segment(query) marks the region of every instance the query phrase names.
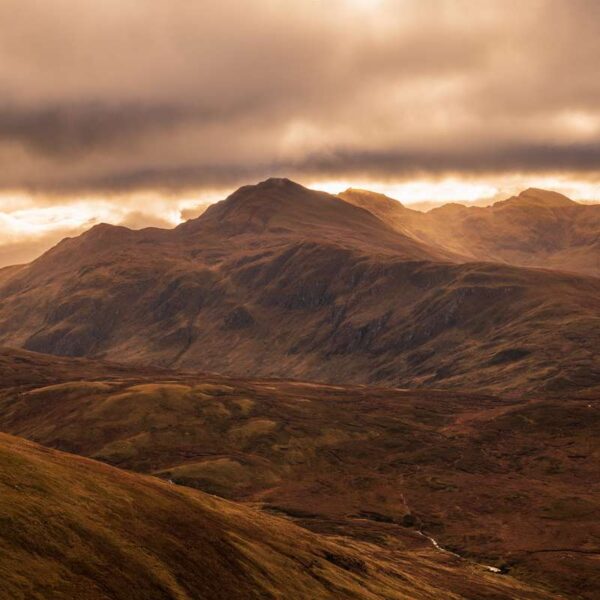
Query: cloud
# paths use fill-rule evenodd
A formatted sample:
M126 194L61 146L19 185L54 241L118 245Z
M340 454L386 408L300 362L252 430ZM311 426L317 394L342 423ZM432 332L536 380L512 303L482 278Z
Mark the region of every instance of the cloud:
M22 145L33 154L43 155L58 161L77 159L79 153L102 149L109 152L112 148L130 144L151 132L163 130L185 119L186 115L182 107L170 106L147 106L136 104L114 106L98 104L85 104L59 105L25 108L17 106L0 108L0 138L7 139Z
M11 167L0 172L0 187L56 194L109 193L131 190L180 190L233 185L273 174L339 176L405 177L416 171L436 175L450 171L460 174L514 170L546 172L569 169L590 177L599 165L600 123L598 63L600 59L600 5L592 0L532 0L526 3L509 0L401 0L366 3L349 0L293 3L281 0L187 2L175 0L142 3L132 0L93 2L6 0L0 5L0 162Z
M210 205L209 203L205 203L196 206L192 208L186 208L181 210L180 215L181 220L185 221L197 218L203 214L207 209Z
M0 269L6 266L16 265L28 263L59 242L66 237L73 237L82 233L87 227L85 228L66 228L56 229L46 233L32 237L28 236L24 236L19 240L4 240L0 241Z
M138 211L133 211L128 213L124 219L118 224L133 229L141 229L151 227L169 229L173 227L173 223L156 215Z
M470 175L483 174L496 174L506 172L533 172L546 170L548 165L552 165L551 171L555 173L594 173L600 165L600 140L598 143L550 144L536 144L518 143L499 145L491 143L456 149L452 152L440 150L413 150L409 148L404 150L372 151L340 150L321 155L315 155L296 165L297 172L320 173L330 176L347 175L365 175L385 177L391 174L399 176L412 176L425 173L450 174L463 172Z

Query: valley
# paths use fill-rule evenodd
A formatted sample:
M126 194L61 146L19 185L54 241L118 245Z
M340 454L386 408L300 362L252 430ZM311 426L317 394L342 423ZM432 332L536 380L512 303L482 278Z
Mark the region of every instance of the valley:
M597 590L595 578L598 556L600 419L598 397L586 391L558 397L506 398L457 392L326 385L294 381L225 378L221 376L134 368L6 350L0 356L0 430L49 446L91 458L247 504L265 513L284 517L321 536L334 536L374 545L383 551L432 552L440 560L453 560L470 568L494 567L524 583L573 598L593 598ZM462 559L434 548L427 536Z
M205 597L217 599L259 599L290 597L322 599L348 598L389 599L464 598L470 588L478 589L474 598L486 599L514 593L531 600L546 600L552 596L538 588L526 585L510 577L499 579L460 561L445 559L426 549L386 551L373 544L342 538L319 536L286 521L193 490L111 468L96 462L55 451L0 433L0 559L0 599L84 598L149 599L171 597L184 600Z

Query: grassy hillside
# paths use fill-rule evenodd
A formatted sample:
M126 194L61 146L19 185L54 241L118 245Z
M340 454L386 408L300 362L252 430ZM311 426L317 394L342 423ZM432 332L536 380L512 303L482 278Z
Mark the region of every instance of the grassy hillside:
M444 562L427 556L384 556L369 544L348 544L319 537L285 521L155 479L127 473L89 460L53 451L0 433L0 598L8 600L137 599L210 600L298 598L313 599L376 599L409 598L422 599L497 598L515 594L522 598L540 599L551 597L522 585L511 578L502 579L451 561Z
M600 423L597 395L533 398L520 401L457 393L323 385L273 380L235 380L221 377L127 369L78 360L69 374L66 360L7 350L0 357L4 387L0 392L0 429L46 444L229 498L253 503L268 512L289 516L311 530L372 542L386 548L421 550L432 547L419 531L473 561L503 567L524 581L542 583L573 598L593 598L600 586L595 576L600 523L599 456ZM31 372L36 381L23 385L23 373Z

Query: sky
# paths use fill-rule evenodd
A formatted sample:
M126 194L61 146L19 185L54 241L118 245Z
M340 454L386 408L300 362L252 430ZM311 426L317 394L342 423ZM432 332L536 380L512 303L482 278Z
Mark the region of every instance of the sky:
M226 196L238 186L283 175L315 188L335 193L351 186L387 193L405 203L491 200L503 198L530 186L551 188L577 199L600 199L600 3L596 0L207 0L1 0L0 13L0 266L28 261L65 236L77 234L98 222L122 223L133 228L152 226L168 227L199 214L207 204Z

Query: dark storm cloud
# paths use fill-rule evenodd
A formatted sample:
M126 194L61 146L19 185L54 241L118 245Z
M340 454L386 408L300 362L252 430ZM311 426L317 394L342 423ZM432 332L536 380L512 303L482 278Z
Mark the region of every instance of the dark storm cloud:
M148 133L169 127L188 118L190 112L176 106L159 106L151 107L139 105L117 106L104 106L99 104L79 105L68 105L62 105L24 109L17 107L0 108L0 139L9 139L21 144L33 153L39 153L58 160L76 158L77 154L100 148L106 150L134 141Z
M0 162L0 188L72 193L149 189L172 190L234 184L272 175L403 177L415 173L472 175L483 172L525 171L590 173L598 169L600 137L600 79L596 74L600 58L600 2L589 0L398 0L394 1L328 0L291 3L286 0L221 1L153 0L57 1L5 0L0 5Z
M553 174L596 174L600 169L600 142L562 145L511 144L504 147L491 146L465 150L458 148L452 152L443 152L416 150L362 151L343 149L313 154L294 160L218 165L194 165L150 168L123 172L113 172L103 177L94 177L48 186L51 192L75 193L79 191L90 192L133 191L143 188L150 188L161 192L178 191L193 188L231 187L244 183L261 180L271 176L284 176L301 179L352 177L378 179L421 177L428 174L447 175L461 173L468 175L496 175L509 172L526 173L549 171L549 164ZM34 181L25 183L28 188L35 189Z
M358 174L365 175L385 176L394 173L402 177L426 173L456 173L461 171L471 174L491 174L506 171L528 172L543 171L551 165L554 172L568 172L577 173L600 170L600 141L597 143L559 145L513 144L502 147L492 145L471 150L457 149L453 152L417 151L391 151L357 152L340 150L323 156L316 155L308 158L301 164L282 168L308 174L323 173L329 176ZM281 169L280 165L274 165L274 169Z

